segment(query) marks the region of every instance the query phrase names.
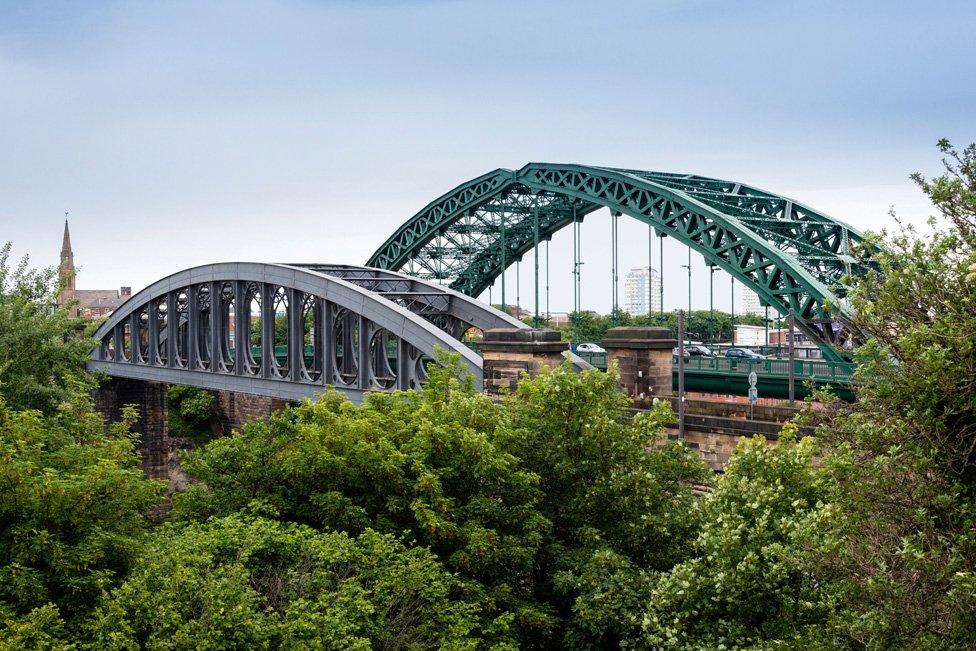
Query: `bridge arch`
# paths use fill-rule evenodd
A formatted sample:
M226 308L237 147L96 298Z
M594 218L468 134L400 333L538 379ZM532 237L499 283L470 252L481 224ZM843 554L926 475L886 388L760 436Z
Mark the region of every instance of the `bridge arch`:
M291 400L317 395L329 384L359 403L365 391L418 388L425 378L424 360L434 354L435 346L458 353L477 382L482 382L482 358L430 320L386 296L323 270L290 265L257 263L221 263L192 268L161 279L133 296L100 327L94 336L98 342L87 368L115 376L264 395ZM465 297L464 305L453 312L467 315L475 302Z
M371 257L367 264L441 282L466 295L479 296L510 265L540 242L550 239L554 233L604 206L616 215L627 215L654 227L659 235L671 236L702 254L707 262L724 270L759 295L761 301L784 315L793 309L798 327L820 345L827 357L838 359L836 324L846 324L852 315L846 302L842 277L863 272L865 263L851 256L852 245L862 242L861 234L849 226L795 201L744 184L699 176L566 164L530 163L517 170L498 169L464 183L431 202L402 225Z

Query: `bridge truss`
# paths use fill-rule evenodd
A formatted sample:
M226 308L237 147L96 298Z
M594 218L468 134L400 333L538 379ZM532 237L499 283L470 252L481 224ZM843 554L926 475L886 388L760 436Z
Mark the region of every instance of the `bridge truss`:
M87 368L109 375L270 396L291 400L318 395L329 384L358 403L365 391L419 388L426 376L425 365L439 348L457 353L477 382L482 382L482 358L458 340L466 328L526 327L521 323L462 294L388 271L347 266L228 263L191 268L160 280L132 297L94 334L98 342Z
M478 296L495 282L506 268L561 229L606 206L614 216L627 215L652 226L659 236L671 236L702 254L708 263L723 269L758 294L762 302L784 315L793 310L799 328L822 347L827 358L840 359L838 333L852 316L845 299L844 276L863 273L870 263L852 256L852 248L863 241L860 233L847 225L792 200L744 184L699 176L564 164L531 163L517 170L498 169L463 184L438 198L405 222L369 259L368 266L401 271L415 277L435 281L469 296Z

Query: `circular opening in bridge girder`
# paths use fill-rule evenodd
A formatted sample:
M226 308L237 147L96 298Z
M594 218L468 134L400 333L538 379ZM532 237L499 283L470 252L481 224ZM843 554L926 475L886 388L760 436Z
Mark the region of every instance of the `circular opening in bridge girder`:
M115 336L113 330L102 340L102 353L103 359L114 361L116 358Z
M211 349L211 304L210 287L206 285L200 285L195 288L191 305L197 310L199 327L196 335L197 367L203 370L209 370L212 358Z
M177 292L175 303L176 309L173 317L175 321L177 336L175 341L176 347L176 364L181 367L188 367L190 342L189 338L190 334L189 321L190 297L188 289L182 289Z
M168 361L167 329L168 321L168 311L165 297L157 300L149 307L156 312L156 342L157 342L155 354L160 365L167 365Z
M122 325L122 358L124 361L128 361L132 360L133 351L131 326L128 320Z
M144 307L139 310L136 319L137 326L138 360L139 363L148 363L150 357L149 348L149 307Z
M235 338L235 319L241 318L236 309L235 289L233 283L225 282L219 286L219 317L215 313L215 318L219 318L218 326L219 330L218 334L219 350L215 352L215 359L219 365L218 370L225 372L233 371L237 352Z
M274 314L274 323L272 341L272 347L274 354L271 365L272 373L278 377L287 377L289 370L289 339L288 335L290 303L287 290L282 287L276 287L272 296L272 310Z
M262 306L264 298L260 286L255 283L249 283L246 290L242 314L239 317L243 319L244 330L247 334L247 339L243 347L244 373L252 375L259 374L263 360L263 311Z
M319 333L321 329L321 312L322 308L321 301L313 296L305 295L302 304L302 314L301 318L303 330L302 341L302 367L304 378L311 381L318 381L321 376L321 367L322 351Z
M348 386L356 384L359 373L359 365L358 352L360 337L360 316L345 308L341 308L336 312L333 323L334 343L334 365L336 382Z
M371 374L374 387L382 389L391 389L396 385L398 364L398 338L387 330L382 328L377 328L370 337L369 348Z

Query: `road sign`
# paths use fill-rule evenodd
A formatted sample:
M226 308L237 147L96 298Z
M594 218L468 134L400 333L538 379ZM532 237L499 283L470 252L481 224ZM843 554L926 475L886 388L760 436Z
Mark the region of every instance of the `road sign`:
M757 388L753 386L749 390L748 398L751 403L755 403L758 399L758 392Z
M748 377L749 384L751 388L755 388L757 383L757 374L755 371L751 371Z

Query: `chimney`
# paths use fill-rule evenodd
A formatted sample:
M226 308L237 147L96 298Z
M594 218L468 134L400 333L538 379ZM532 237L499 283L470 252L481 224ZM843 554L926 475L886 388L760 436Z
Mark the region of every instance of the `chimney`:
M120 289L120 298L130 298L132 294L131 286L122 286Z

